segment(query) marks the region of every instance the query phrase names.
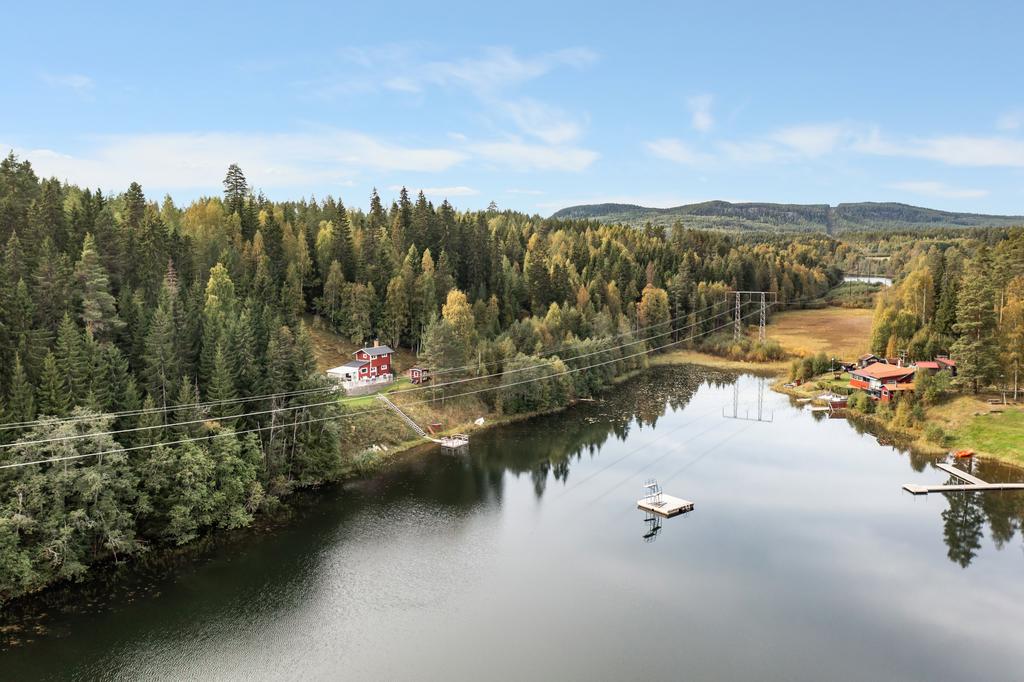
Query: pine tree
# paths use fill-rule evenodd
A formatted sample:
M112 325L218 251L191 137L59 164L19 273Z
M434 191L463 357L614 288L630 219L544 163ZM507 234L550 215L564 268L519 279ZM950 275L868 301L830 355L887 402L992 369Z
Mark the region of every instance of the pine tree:
M84 241L81 256L75 268L75 273L81 305L81 316L86 328L99 339L108 340L113 338L123 325L117 314L114 296L110 294L109 278L97 252L95 242L91 234L87 234Z
M200 432L202 425L195 422L202 417L198 404L200 400L198 388L188 376L182 376L174 400L175 409L173 410L169 429L175 436L180 438L194 436Z
M63 377L67 387L69 399L73 405L84 399L89 389L89 376L82 350L82 336L69 314L65 313L58 329L56 351L55 355L59 371Z
M223 344L218 344L214 355L213 372L206 393L207 400L212 403L209 410L210 417L220 419L226 426L234 426L234 420L230 419L240 413L240 404L231 402L237 397L231 364L225 351Z
M998 349L995 337L996 319L991 284L988 276L989 262L987 251L983 247L970 262L965 272L958 297L954 330L959 336L951 348L953 356L957 361L957 376L954 383L971 387L976 394L980 388L990 385L998 373Z
M39 413L43 415L62 417L67 415L71 404L68 391L64 377L59 369L56 357L52 352L48 352L44 359L40 381L38 397L38 403Z
M249 190L246 179L242 170L237 164L232 163L229 167L225 178L223 182L224 190L224 201L229 213L238 213L240 216L244 208L246 198L249 194Z
M124 206L123 221L131 233L137 232L141 229L146 207L145 197L141 186L136 182L131 182L124 196ZM90 235L86 235L87 240Z
M14 367L7 404L6 416L9 420L18 422L34 420L36 415L34 398L32 387L22 365L20 355L16 354Z
M179 378L181 364L176 337L175 323L172 304L168 299L162 298L150 323L144 346L144 359L145 383L149 393L163 406L171 404L173 392Z

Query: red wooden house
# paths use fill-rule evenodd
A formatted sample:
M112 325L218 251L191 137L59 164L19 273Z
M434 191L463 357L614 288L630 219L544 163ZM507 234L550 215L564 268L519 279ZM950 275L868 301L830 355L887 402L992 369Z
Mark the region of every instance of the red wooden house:
M381 345L375 340L373 347L364 347L354 353L355 359L341 366L328 370L327 375L349 386L393 381L394 376L392 358L395 352L389 346Z
M870 396L883 402L888 402L901 392L913 391L913 379L915 372L915 367L902 367L880 362L876 362L865 367L853 370L850 374L850 387L866 391Z

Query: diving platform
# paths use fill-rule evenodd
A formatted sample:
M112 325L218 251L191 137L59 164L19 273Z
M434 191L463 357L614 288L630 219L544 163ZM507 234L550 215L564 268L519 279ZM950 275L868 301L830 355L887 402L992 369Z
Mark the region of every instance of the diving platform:
M469 436L466 434L452 434L436 439L430 439L441 445L442 448L449 450L454 450L462 448L468 445L469 441Z
M661 494L661 502L655 502L649 501L645 498L638 501L637 505L639 509L654 513L666 517L671 517L694 510L694 503L690 501L664 494Z
M664 494L656 479L649 479L643 484L644 496L637 503L638 508L650 513L656 514L665 517L671 517L694 510L694 503L690 501Z
M902 486L904 490L915 495L919 495L931 493L988 491L1003 490L1024 490L1024 483L990 483L946 463L936 463L936 467L956 478L967 482L963 484L925 485L907 483Z

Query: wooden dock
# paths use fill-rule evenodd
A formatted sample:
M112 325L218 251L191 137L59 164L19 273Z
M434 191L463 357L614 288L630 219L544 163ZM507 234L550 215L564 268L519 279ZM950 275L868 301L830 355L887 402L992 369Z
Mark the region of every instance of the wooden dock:
M687 512L692 511L694 507L694 503L690 501L664 494L660 494L658 499L652 499L646 498L639 500L637 504L638 508L650 512L666 517L670 517Z
M903 489L915 495L947 492L1009 490L1024 490L1024 483L990 483L946 463L936 463L936 467L955 477L967 482L966 484L929 485L909 484L904 484Z

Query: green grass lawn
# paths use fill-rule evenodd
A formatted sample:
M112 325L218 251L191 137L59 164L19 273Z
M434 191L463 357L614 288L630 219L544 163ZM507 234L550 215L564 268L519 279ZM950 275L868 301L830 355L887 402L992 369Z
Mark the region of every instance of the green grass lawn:
M344 398L344 405L350 409L363 409L377 405L376 395L390 393L395 391L413 386L411 380L406 377L402 377L389 384L386 388L367 395L354 398Z
M955 441L956 447L975 449L1024 463L1024 411L1013 409L1006 412L975 416L959 429Z

